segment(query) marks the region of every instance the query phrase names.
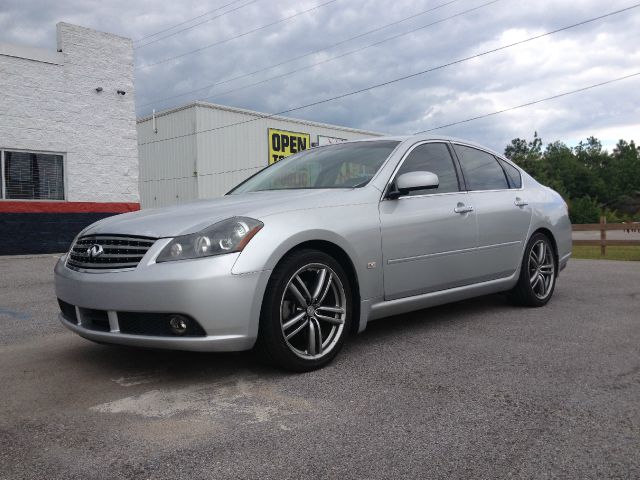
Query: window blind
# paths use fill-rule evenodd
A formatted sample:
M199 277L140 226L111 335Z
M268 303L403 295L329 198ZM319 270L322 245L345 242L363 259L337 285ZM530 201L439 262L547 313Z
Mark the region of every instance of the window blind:
M4 151L4 173L5 187L4 198L20 200L32 199L49 200L64 200L64 188L63 155L26 152Z

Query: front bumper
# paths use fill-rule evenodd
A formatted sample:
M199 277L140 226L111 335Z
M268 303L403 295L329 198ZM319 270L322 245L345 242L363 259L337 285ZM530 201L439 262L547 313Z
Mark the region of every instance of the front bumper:
M85 338L102 342L144 347L202 351L234 351L251 349L257 337L260 310L265 289L270 275L269 270L238 275L230 273L239 253L199 259L160 263L142 261L135 269L100 273L74 271L65 266L66 257L62 257L55 267L55 290L59 299L77 308L77 312L87 309L105 311L109 319L108 331L98 331L83 323L81 313L76 324L61 314L62 324ZM120 332L118 326L118 312L159 313L159 321L163 321L161 314L181 314L195 319L205 332L205 336L162 336L127 334Z

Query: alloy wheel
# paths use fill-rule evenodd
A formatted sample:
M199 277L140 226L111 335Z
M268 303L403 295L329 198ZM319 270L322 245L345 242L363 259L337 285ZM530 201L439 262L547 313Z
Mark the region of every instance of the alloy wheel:
M555 264L552 251L548 244L545 240L539 239L533 246L530 251L528 266L531 289L538 299L543 300L549 295L553 288L555 277Z
M320 263L312 263L304 266L295 272L288 281L282 297L280 308L280 322L283 336L287 345L292 352L303 359L319 359L329 354L334 348L343 334L345 322L347 317L347 305L345 292L341 281L337 274L328 266Z

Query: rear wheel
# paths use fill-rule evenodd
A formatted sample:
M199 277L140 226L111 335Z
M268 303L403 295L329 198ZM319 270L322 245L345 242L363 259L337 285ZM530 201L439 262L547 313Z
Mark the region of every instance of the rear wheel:
M556 280L556 266L553 246L547 236L542 233L536 233L531 237L524 254L518 283L510 293L510 298L517 304L534 307L540 307L546 305L553 294Z
M312 370L323 367L335 357L342 346L350 327L352 312L352 295L348 279L344 271L334 258L322 252L314 250L300 250L285 258L273 272L266 291L261 314L258 348L269 361L283 368L299 372Z

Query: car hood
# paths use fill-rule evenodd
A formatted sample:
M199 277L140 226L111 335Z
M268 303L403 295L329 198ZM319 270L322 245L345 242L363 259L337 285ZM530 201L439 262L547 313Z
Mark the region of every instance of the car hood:
M196 232L225 219L236 216L247 216L260 220L267 216L294 210L345 205L365 202L367 198L373 198L370 191L368 196L364 189L321 189L317 190L286 190L255 192L197 201L170 207L144 210L109 217L94 224L84 231L82 235L105 234L139 235L157 238L178 236Z

